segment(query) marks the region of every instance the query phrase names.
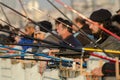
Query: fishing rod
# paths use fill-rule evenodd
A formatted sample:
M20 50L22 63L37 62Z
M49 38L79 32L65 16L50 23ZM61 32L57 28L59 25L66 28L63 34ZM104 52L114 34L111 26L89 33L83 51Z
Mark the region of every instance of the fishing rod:
M61 21L56 19L50 15L49 14L45 15L50 18L63 24L64 25L66 25L67 27L71 27L70 26L66 24ZM37 11L41 14L41 12L44 12L38 9L34 8L33 9Z
M11 27L14 29L12 30L16 30L18 29L14 26L5 21L1 19L0 20L1 21L5 23ZM22 31L20 29L19 32L20 32L25 35L27 34Z
M26 53L34 54L34 56L40 56L44 57L55 60L60 61L62 59L60 58L55 57L51 56L47 55L49 54L39 53L31 53L33 52L31 52L27 51L23 53ZM104 59L108 60L112 62L116 62L116 60L110 57L103 56L98 54L93 53L89 53L90 55ZM9 58L10 56L10 58L19 56L23 56L23 55L17 54L13 54L11 55L6 55L1 57L4 58ZM11 49L12 50L21 51L21 52L23 51L18 49L7 47L9 46L3 46L1 45L0 47L5 48ZM63 58L63 61L68 62L69 60L64 60ZM68 55L66 54L57 54L60 55ZM75 54L68 54L71 55L77 55ZM26 56L28 56L26 54L24 55ZM119 52L120 54L120 51L118 51ZM112 52L114 52L113 50ZM70 61L70 62L71 62L72 61ZM120 61L119 62L120 64Z
M99 58L107 60L111 62L116 62L116 59L114 58L109 57L100 55L101 54L97 54L92 52L88 54L91 55L95 57L99 57ZM57 56L73 56L77 55L75 56L80 55L79 53L71 54L69 54L65 53L67 54L61 53L58 54L56 53ZM110 54L112 52L116 54L120 54L120 51L113 51L115 50L111 51L110 49ZM101 53L103 51L101 50L100 50ZM120 59L119 62L120 64ZM90 58L89 60L91 60ZM107 50L106 49L106 51L107 51ZM109 50L108 49L108 51L109 51ZM83 58L84 58L84 57L83 56ZM98 52L99 52L99 51L98 51Z
M5 59L10 59L21 60L25 61L23 60L27 61L26 60L30 61L28 60L32 61L30 60L35 61L41 61L50 62L54 62L54 66L55 64L57 67L58 63L62 63L68 65L68 66L72 66L72 63L75 61L62 59L57 60L53 59L38 59L34 58L36 59L29 58L25 58L11 57L0 57L0 58ZM85 63L81 66L86 67L86 64ZM77 61L76 64L80 65L79 61L78 63ZM51 66L49 64L48 62L48 66Z
M25 35L18 35L17 33L10 31L2 29L0 29L0 31L2 31L8 33L17 35L22 37L26 37L27 36L27 38L37 40L45 43L52 44L54 43L48 41L36 39L29 36L25 34L25 33L20 30L19 31ZM17 29L15 27L5 21L1 19L0 18L1 21L7 24L15 29ZM18 45L16 44L5 44L8 45ZM1 44L3 44L2 42ZM54 45L56 45L55 43ZM19 45L20 45L20 44L19 43ZM57 44L57 46L58 46L58 45ZM37 45L37 47L38 47L38 46Z
M89 53L90 55L104 59L108 60L112 62L116 62L116 60L112 58L104 56L97 54L93 53ZM44 53L38 54L40 53L34 53L28 51L24 53L28 53L33 54L36 56L40 56L50 58L60 60L52 56L48 56L48 54L42 54ZM74 53L70 54L64 54L64 52L62 53L58 53L60 54L54 53L54 54L58 56L69 56L67 55L71 56L80 55L82 54L78 53L72 54ZM98 49L87 48L83 48L87 51L91 51L102 52L102 50ZM106 50L106 52L116 54L120 54L120 51L110 50ZM22 50L16 49L11 49L14 50L20 51ZM5 46L5 48L6 48L6 47ZM8 48L8 47L7 46L7 48ZM14 57L15 57L15 56L14 55ZM120 62L120 61L119 60L119 62Z
M12 25L11 24L6 14L5 13L5 12L2 7L3 6L0 6L3 13L7 21L7 22L1 19L0 20L10 26L14 29L17 30L15 29L17 28ZM22 8L26 15L27 17L28 15L23 6L23 4L21 0L19 0L19 2ZM21 31L21 33L26 35L23 31L19 30L20 33Z
M88 51L100 52L104 52L100 49L92 48L83 48L83 50ZM113 50L105 49L105 52L115 54L120 54L120 50Z
M52 56L48 56L48 54L39 53L41 54L37 53L34 53L27 51L23 53L25 53L34 54L36 56L40 56L44 57L49 58L60 60L60 59ZM89 54L94 56L97 57L108 60L112 62L115 62L116 60L109 57L104 56L93 53L91 53ZM1 45L0 47L5 48L11 49L12 50L21 51L24 52L23 51L18 49L7 47L9 46L3 46ZM93 51L94 50L100 52L98 51L102 52L103 51L99 49L95 50L97 49L85 48L85 50L88 50ZM116 51L112 50L114 51L110 50L105 50L108 51L111 53L115 53L113 54L120 53L120 51ZM70 54L68 55L72 55L72 56L77 54ZM78 54L80 55L79 52ZM64 55L63 53L62 55ZM59 54L58 53L58 55L59 55ZM61 55L61 54L60 53L60 55ZM15 55L14 56L15 58Z
M33 43L34 44L24 44L12 43L4 43L6 44L2 43L0 44L7 45L13 45L22 46L26 46L39 47L52 48L59 48L57 49L62 48L60 46L56 46L44 44L41 44L41 45Z
M34 53L29 51L24 51L16 48L12 48L8 46L5 46L5 45L0 45L0 47L2 47L2 48L7 48L11 50L20 51L20 52L29 53L29 54L34 54L34 56L42 56L42 57L51 58L51 59L62 60L61 59L53 56L49 56L48 54L45 54L45 53ZM15 57L15 56L24 56L19 54L15 54L15 55L14 54L13 55L8 55L7 57L11 56L10 57ZM6 57L6 56L5 56Z
M0 58L8 58L19 57L24 56L21 54L8 54L6 55L0 56ZM25 56L29 56L31 55L25 54L24 55Z
M91 53L90 54L90 55L101 58L102 59L109 60L111 62L116 62L116 59L114 58L109 57L100 55L99 54ZM120 64L120 59L119 62Z
M81 34L85 35L86 38L91 42L92 41L93 42L82 29L79 28L76 24L72 22L73 21L69 18L57 7L49 0L46 0L56 9L66 18L71 22L73 23L74 26L75 24L76 29L77 27L81 33Z
M92 49L92 48L83 48L84 51L96 51L96 52L102 52L102 50L99 49ZM108 52L108 53L115 53L116 54L116 53L120 53L120 51L114 51L114 50L106 50L106 52ZM75 55L80 55L79 53L78 54L75 54ZM60 55L65 55L60 53ZM74 55L74 54L69 54L69 55ZM100 55L99 57L103 58ZM7 46L8 44L6 44ZM35 44L34 46L36 46ZM42 46L45 47L45 46ZM25 46L25 45L23 44ZM56 48L54 47L54 48ZM22 45L22 44L21 45ZM29 46L29 45L28 45ZM31 45L30 45L31 46ZM33 46L33 45L32 45ZM38 46L38 45L37 45ZM51 46L50 46L51 47ZM66 55L66 54L65 54Z
M75 10L71 7L67 5L60 0L54 0L63 6L64 7L73 12L84 19L93 24L96 25L98 25L94 23L96 22L93 21L81 14L77 11ZM98 26L100 29L111 35L117 39L120 40L120 36L117 35L108 30L102 26Z
M19 49L8 47L9 46L0 45L0 47L5 48L9 48L7 49L19 51L26 53L34 54L34 56L38 56L45 57L49 59L54 60L59 62L63 61L61 62L69 63L73 63L75 61L66 59L59 58L52 56L47 55L49 54L39 53L34 53L27 51L25 51L25 52ZM0 58L7 58L20 57L18 56L22 57L23 55L24 54L12 54L8 55L0 56ZM28 56L30 55L25 54L24 55L24 56ZM79 64L81 63L77 62L75 63ZM24 58L23 57L23 59L24 59Z
M2 11L8 23L10 24L10 22L2 6L0 6L1 7L1 11Z
M116 59L114 58L109 57L100 55L100 54L93 53L93 51L96 52L102 52L102 50L101 49L87 48L83 48L83 50L88 51L90 51L90 53L87 53L90 55L95 57L99 57L99 58L107 60L111 62L116 62ZM60 56L67 56L65 57L70 56L79 56L81 54L77 53L78 52L71 54L73 53L68 53L62 52L64 53L55 53L55 55ZM105 49L105 50L107 53L116 54L120 54L120 51L116 50L109 50ZM87 57L88 57L88 55L86 55L82 58ZM120 64L120 59L119 62Z
M23 5L22 0L19 0L19 2L26 16L29 17L26 10L25 9ZM27 20L27 19L26 18L26 20Z
M54 48L61 48L58 46L54 46L42 44L43 45L33 44L16 44L12 43L14 44L11 43L9 44L3 44L6 45L13 45L26 46L30 46L37 47L41 47ZM92 51L97 52L102 52L102 49L90 48L86 47L81 49L85 50L83 51L87 51L92 52L90 51L94 52ZM120 51L118 50L113 50L105 49L105 52L113 54L120 54ZM72 54L72 52L68 52L69 55L69 53ZM79 52L75 52L76 53L81 54ZM67 54L67 53L66 52L66 54ZM73 53L74 53L74 52L73 52Z
M3 22L15 29L15 30L17 30L17 28L15 28L14 26L5 21L4 20L0 19ZM1 31L7 32L12 34L18 35L14 33L15 32L5 31L5 30L0 30ZM19 32L23 33L24 35L27 35L23 31L19 30ZM52 19L57 20L49 15L49 17L51 17ZM62 24L67 25L62 22L58 20L57 21L61 22ZM18 44L9 44L9 45L18 45ZM56 47L51 46L52 48L56 48L57 46ZM39 47L39 46L36 46ZM19 44L19 45L21 45ZM20 36L20 35L19 35ZM42 46L41 46L42 47ZM47 46L46 46L47 47ZM50 47L49 47L50 48Z
M38 23L27 17L21 13L1 2L0 2L1 5L3 5L4 7L7 7L9 9L15 12L21 16L27 19L33 23L33 24L37 25L43 28L44 30L48 31L50 33L54 36L60 40L62 39L58 35L55 34L46 28L44 27L42 25L37 23ZM64 42L69 45L66 45L66 47L70 47L73 48L73 46L65 41L65 40L62 40ZM65 45L64 46L65 46Z
M60 62L61 61L67 63L65 62L69 63L72 63L73 61L72 60L68 60L55 57L51 56L49 56L46 54L41 54L43 53L39 54L37 53L33 56L40 56L45 57L51 59L49 61L54 62ZM103 59L108 60L112 62L116 62L116 60L112 58L108 57L107 57L93 53L90 53L90 55L97 57L99 57ZM18 57L23 55L17 54L11 54L13 55L8 55L0 56L0 58L6 58L13 59L11 58L15 59L14 57ZM39 61L39 60L39 59L35 59L25 58L26 59L22 58L24 59L20 58L16 58L17 59L28 60L32 60ZM49 60L40 60L40 61L47 61ZM30 56L28 55L24 54L26 55L24 56ZM80 64L78 61L77 64ZM85 66L85 64L82 65ZM16 50L15 48L14 50ZM120 61L119 62L120 64Z
M58 61L52 60L42 59L38 59L26 58L19 58L13 57L15 58L2 58L5 59L11 59L24 60L28 60L32 61L30 60L37 61L41 61L54 62L60 62ZM0 58L1 58L1 57L0 56Z
M38 45L38 44L14 44L15 43L3 44L3 45L33 46L33 47L61 48L58 46L45 45L46 44ZM84 50L84 51L89 51L89 52L103 52L102 49L96 49L96 48L87 48L86 46L85 48L82 48L82 50ZM109 49L105 49L105 52L107 52L107 53L111 53L111 54L120 54L120 51L119 50L109 50ZM73 54L76 53L80 55L80 53L79 52L74 52L73 53L68 51L68 50L65 55L69 54L70 55L71 54L71 55ZM60 53L58 55L60 54ZM64 52L63 52L64 53ZM63 54L64 55L64 54Z
M23 5L22 0L19 0L19 2L26 16L28 17L27 11L25 9Z

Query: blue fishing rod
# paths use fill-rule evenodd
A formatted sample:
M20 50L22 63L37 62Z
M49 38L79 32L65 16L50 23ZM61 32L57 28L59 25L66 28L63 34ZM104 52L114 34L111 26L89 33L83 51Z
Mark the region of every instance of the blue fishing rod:
M12 50L19 51L23 53L23 52L26 53L33 54L35 56L39 56L47 58L52 61L55 62L53 61L58 62L60 62L68 64L72 65L71 64L75 61L71 60L63 59L52 56L47 55L49 54L41 53L34 53L29 51L25 51L18 49L9 47L4 45L0 45L1 48L6 48ZM24 54L11 54L9 55L0 56L0 58L11 58L18 57L29 56L26 54L22 55ZM81 63L77 62L75 63L79 64ZM24 60L24 58L19 58L22 59ZM84 64L83 64L84 66L86 65ZM30 59L29 57L28 59ZM26 58L25 57L25 59L26 59ZM34 59L33 58L33 60L34 60ZM36 60L36 59L35 58L35 60Z

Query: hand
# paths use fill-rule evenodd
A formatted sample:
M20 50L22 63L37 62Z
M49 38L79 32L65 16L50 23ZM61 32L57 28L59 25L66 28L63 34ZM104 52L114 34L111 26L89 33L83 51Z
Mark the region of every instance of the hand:
M96 68L93 70L91 72L93 76L99 76L99 77L103 76L102 69L102 67L98 67L100 68Z
M55 53L60 51L57 49L53 49L49 51L49 55L51 56L55 56L54 52Z
M82 60L78 58L73 60L75 61L73 62L80 62Z

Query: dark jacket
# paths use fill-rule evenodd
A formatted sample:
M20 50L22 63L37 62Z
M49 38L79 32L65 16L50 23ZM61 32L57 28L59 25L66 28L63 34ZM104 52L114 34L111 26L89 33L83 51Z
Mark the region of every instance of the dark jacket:
M118 50L120 50L120 41L115 38L111 36L109 36L105 41L100 44L101 47L105 49ZM112 58L119 57L119 54L108 54L109 57L114 57Z
M64 39L65 42L62 41L62 42L59 43L62 44L62 45L71 46L75 48L82 48L82 45L79 40L72 35L68 36L66 39ZM66 43L65 43L66 42Z
M32 44L34 40L26 38L21 38L21 40L17 43L20 44ZM32 48L32 46L22 46L23 51L25 51L29 48Z

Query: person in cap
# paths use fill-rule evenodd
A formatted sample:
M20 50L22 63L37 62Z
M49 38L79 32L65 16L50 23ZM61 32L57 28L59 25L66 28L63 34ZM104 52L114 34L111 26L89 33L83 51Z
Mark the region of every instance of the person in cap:
M112 31L114 32L112 33L115 33L113 29L115 28L112 26L111 18L112 16L111 12L106 9L100 9L95 11L90 15L90 19L96 23L94 24L90 24L89 28L90 28L94 36L96 43L100 45L101 48L105 49L120 50L120 41L107 33L100 29L98 26L102 26L106 29ZM116 80L115 77L115 67L114 63L109 62L105 62L98 68L96 68L92 70L92 74L96 76L104 76L103 80ZM119 55L105 53L93 52L101 55L112 57L111 58L119 57ZM96 45L92 46L95 47L95 46ZM110 66L112 67L109 67Z
M54 19L54 27L52 31L54 34L58 35L57 30L57 29L59 25L64 19L61 17L56 17L58 18Z
M59 41L57 37L55 37L53 34L57 35L57 33L53 30L53 26L51 22L47 21L47 22L44 21L44 22L43 21L41 25L43 25L45 28L47 28L50 32L46 32L46 36L45 36L44 40L46 40L46 41L50 41L55 43L59 43ZM45 29L41 30L42 31ZM52 35L51 33L53 33ZM50 33L50 32L52 32ZM57 24L57 23L56 23Z
M66 42L61 42L59 43L63 44L77 48L78 47L82 47L82 44L73 36L72 31L72 23L67 20L65 20L61 23L60 24L57 29L58 35L60 35L62 39L63 40L67 42L65 43Z
M48 20L44 20L42 21L37 22L38 24L35 28L35 30L34 37L41 40L45 40L45 38L49 36L49 33L47 32L52 31L52 26L51 22L47 21ZM39 65L38 64L39 69L38 67L40 75L41 76L44 76L44 74L46 71L47 66L47 62L45 61L38 61ZM35 47L32 49L34 53L41 53L42 52L43 54L43 50L47 48L44 47ZM41 45L46 44L40 41L34 41L34 43L38 45ZM34 56L35 59L48 59L46 57L38 56ZM43 78L45 77L41 77Z
M40 29L35 32L40 32L42 35L42 40L43 40L50 34L48 34L50 30L51 33L52 29L52 26L51 22L47 21L48 20L44 20L39 22L38 23L39 26L36 26Z
M38 24L39 25L35 27L36 30L34 34L34 37L41 40L45 40L50 34L47 32L51 31L50 32L52 31L52 26L51 22L50 22L46 20L38 22L37 21ZM45 48L40 47L38 48L33 49L36 50L37 53L43 52L41 51ZM41 44L46 44L40 41L33 41L38 44L38 43Z
M39 29L38 28L35 34L38 34L39 36L37 38L43 39L41 40L50 41L50 42L58 43L58 41L56 37L49 33L52 32L52 28L53 27L52 25L51 22L47 21L48 20L41 21L37 23L39 24L40 26L36 26L39 27ZM45 76L43 75L50 68L48 67L47 63L49 64L49 62L39 62L41 64L39 65L39 72L40 72L41 76ZM47 47L39 47L39 49L37 50L37 53L41 53L42 52L42 53L49 53L50 50L53 48L47 48ZM49 45L50 46L49 44L46 43L43 43L41 42L41 45ZM40 59L46 59L45 57L39 57ZM42 38L40 38L41 36ZM49 31L51 31L49 32ZM40 36L40 35L42 35ZM37 32L38 32L38 33Z
M55 19L55 30L57 34L57 29L59 25L64 19L61 17L59 17Z

